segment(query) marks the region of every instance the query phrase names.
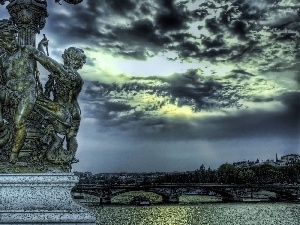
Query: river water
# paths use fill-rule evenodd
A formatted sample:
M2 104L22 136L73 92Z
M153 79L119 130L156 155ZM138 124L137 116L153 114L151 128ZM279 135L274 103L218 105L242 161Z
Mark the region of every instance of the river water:
M187 205L163 205L141 206L110 206L90 207L95 213L97 217L97 225L179 225L300 225L300 204L284 203L205 203L207 204Z

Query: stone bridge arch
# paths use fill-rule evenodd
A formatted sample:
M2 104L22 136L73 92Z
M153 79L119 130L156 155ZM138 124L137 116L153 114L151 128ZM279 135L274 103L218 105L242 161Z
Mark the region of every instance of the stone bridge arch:
M159 203L164 202L164 199L168 197L166 196L162 196L161 194L153 192L154 191L136 190L121 190L123 191L115 192L115 193L111 195L111 203L124 203L128 204L129 203L137 197L143 197L147 199L152 203Z
M80 189L76 191L80 193L80 192L88 194L99 197L101 202L101 199L105 199L109 201L114 198L125 193L139 193L141 197L144 193L152 193L160 196L163 203L177 202L179 201L179 197L184 195L190 192L197 191L201 190L206 191L206 194L202 192L203 195L214 195L210 193L212 192L219 195L223 198L228 199L233 199L234 195L223 189L214 188L210 187L197 187L193 186L179 187L174 186L168 187L170 186L160 187L152 187L135 186L131 187L112 187L92 188L88 188L80 190ZM133 198L136 196L134 194Z

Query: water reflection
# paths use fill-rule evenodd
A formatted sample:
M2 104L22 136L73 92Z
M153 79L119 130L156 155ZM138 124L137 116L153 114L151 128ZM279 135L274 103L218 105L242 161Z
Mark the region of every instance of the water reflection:
M246 203L230 204L210 203L212 204L190 205L179 205L157 206L148 206L144 207L136 206L114 206L94 207L93 210L97 215L98 219L97 224L106 225L224 225L300 225L300 204L274 203L258 203L260 204Z

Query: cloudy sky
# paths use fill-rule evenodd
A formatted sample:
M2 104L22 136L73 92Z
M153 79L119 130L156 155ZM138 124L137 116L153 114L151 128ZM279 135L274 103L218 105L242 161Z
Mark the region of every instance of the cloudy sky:
M245 160L274 159L277 152L279 156L292 153L300 153L300 90L300 10L296 0L143 0L85 0L79 5L70 5L62 1L60 5L48 0L48 9L49 15L45 28L37 38L39 41L44 32L50 41L49 46L50 56L61 62L61 55L64 49L71 46L81 47L88 57L87 64L80 72L85 81L84 88L79 99L82 111L82 122L78 136L79 144L77 155L81 162L74 165L74 170L96 172L122 172L178 171L197 170L202 163L207 167L216 168L223 163ZM9 17L5 5L0 7L0 19ZM41 79L45 82L48 74L44 70Z

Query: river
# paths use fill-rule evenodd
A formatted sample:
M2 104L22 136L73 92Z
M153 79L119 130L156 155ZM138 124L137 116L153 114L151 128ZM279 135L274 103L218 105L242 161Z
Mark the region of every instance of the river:
M112 205L96 207L90 207L97 217L97 225L180 225L300 225L300 204L284 203L204 203L206 204L188 205L162 205L140 206L114 206Z

